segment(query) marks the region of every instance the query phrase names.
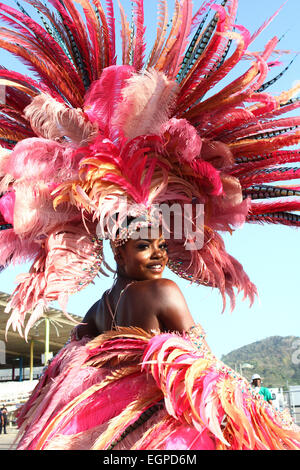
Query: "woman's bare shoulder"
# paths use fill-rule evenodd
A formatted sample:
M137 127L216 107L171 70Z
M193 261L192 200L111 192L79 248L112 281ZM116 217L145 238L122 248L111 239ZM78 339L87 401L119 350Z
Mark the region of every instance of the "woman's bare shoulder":
M127 290L128 294L130 295L134 294L139 295L143 295L147 294L152 295L154 294L163 296L168 295L172 293L181 293L179 286L173 281L169 279L165 278L160 278L162 279L157 279L140 281L132 283Z
M133 284L128 288L127 297L129 303L139 309L142 308L146 312L153 312L156 316L161 324L165 325L166 329L180 331L190 328L194 323L193 319L183 294L178 285L170 279L162 278L162 279L142 281Z

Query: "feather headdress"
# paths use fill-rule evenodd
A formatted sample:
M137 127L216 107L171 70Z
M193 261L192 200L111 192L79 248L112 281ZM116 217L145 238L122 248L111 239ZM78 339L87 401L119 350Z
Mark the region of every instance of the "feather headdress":
M263 222L299 226L299 187L275 182L299 179L300 169L296 166L300 159L300 150L288 149L300 142L299 117L282 117L300 107L299 84L275 97L266 91L284 72L271 79L267 79L268 71L278 64L269 60L278 43L278 38L272 38L261 53L250 51L252 42L267 25L268 21L252 36L246 28L235 24L238 0L206 1L194 13L192 0L176 0L172 20L168 23L167 0L158 0L157 37L147 58L143 0L134 0L131 25L120 2L122 53L122 60L117 66L114 1L106 0L106 12L100 0L78 0L83 12L79 12L73 0L52 0L46 5L38 0L22 0L17 11L6 3L0 3L0 19L9 26L0 30L0 46L22 60L32 73L31 77L0 67L0 85L5 88L5 97L0 106L0 192L0 264L4 267L10 263L32 258L34 262L31 272L21 279L10 303L12 314L9 324L21 331L27 311L33 311L27 330L53 299L60 300L65 310L67 296L90 281L103 268L102 243L95 237L97 225L110 214L117 213L122 221L128 209L122 202L126 198L130 207L141 206L148 212L154 204L204 206L201 228L193 210L188 214L189 228L178 238L171 236L169 243L169 267L182 278L219 288L224 299L227 293L234 307L235 290L242 292L252 300L257 292L240 264L226 252L220 233L233 230L246 222ZM213 89L245 58L249 68L229 84ZM195 245L195 235L202 230L202 247Z

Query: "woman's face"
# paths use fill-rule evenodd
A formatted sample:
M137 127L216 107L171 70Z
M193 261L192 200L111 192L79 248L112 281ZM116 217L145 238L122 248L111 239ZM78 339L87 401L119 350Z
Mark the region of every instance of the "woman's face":
M161 237L157 239L146 238L148 239L138 239L136 240L130 239L124 246L120 247L117 259L119 270L122 274L128 278L136 280L149 280L161 278L164 270L168 261L167 248L165 238Z

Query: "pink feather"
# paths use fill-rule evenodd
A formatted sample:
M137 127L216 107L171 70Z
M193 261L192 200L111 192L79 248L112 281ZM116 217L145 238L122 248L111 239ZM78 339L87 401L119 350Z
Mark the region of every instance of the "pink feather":
M121 99L123 89L126 84L126 82L131 76L133 72L133 68L130 66L112 66L105 69L102 74L100 79L92 84L92 86L85 98L85 112L91 122L98 124L100 133L106 137L115 140L119 135L118 129L114 124L116 108Z
M14 180L26 180L32 184L36 181L40 180L45 181L64 181L69 178L78 167L79 158L73 158L73 149L65 146L57 142L44 139L32 138L21 141L17 144L4 165L2 171L13 176ZM60 167L60 171L56 170Z
M30 121L31 127L38 136L55 141L60 140L66 136L74 145L79 146L85 144L96 136L97 126L92 124L81 109L73 109L45 94L41 94L32 100L31 104L25 108L24 113L26 118Z
M199 179L199 187L203 189L207 194L214 195L221 195L223 190L222 182L220 176L219 171L217 170L208 162L199 160L192 160L191 165L194 171L194 177Z
M26 262L31 261L37 256L41 249L39 244L35 242L29 242L28 240L19 238L16 234L13 229L8 229L0 232L0 266L5 266L9 263L13 264L21 264Z
M136 30L135 31L135 43L134 54L133 65L136 71L140 71L143 66L145 55L145 51L146 47L144 35L145 35L144 16L144 0L133 0L133 4L135 4L135 14L134 18Z
M115 28L115 21L114 8L113 1L111 0L106 0L108 15L109 38L109 58L110 56L109 64L111 65L115 65L116 63L116 59Z
M122 92L122 100L116 110L114 121L115 126L121 128L126 138L130 140L136 137L149 134L151 135L155 134L159 135L161 126L169 119L176 102L177 85L172 81L168 80L165 75L152 69L142 74L135 74L128 80L127 85Z
M263 30L269 26L269 25L273 20L279 13L280 11L287 2L286 0L273 15L263 23L261 27L253 34L252 34L250 42L254 42L256 38L260 35Z
M245 130L241 130L234 132L234 139L245 138L245 137L250 138L254 135L258 134L275 129L277 130L281 128L285 128L296 126L300 127L300 117L291 117L287 118L284 118L274 121L260 123L252 126L247 127Z
M64 225L58 226L50 233L45 241L43 251L39 253L29 273L18 277L19 284L14 292L6 310L12 312L7 324L6 332L11 324L14 330L18 329L21 335L27 313L32 312L25 329L25 340L30 328L42 315L52 301L60 299L83 288L91 282L98 273L102 259L102 244L96 250L91 236L87 234L86 228L77 222L73 225ZM63 313L70 318L66 311Z
M229 173L237 177L238 178L242 176L247 176L251 171L265 168L272 167L278 164L290 162L300 162L300 151L291 151L285 150L263 155L260 159L251 161L244 163L240 163L234 167L230 168Z
M171 154L175 154L180 162L191 162L200 155L202 146L202 141L195 128L189 124L188 120L172 118L172 119L166 122L161 128L161 133L165 135L166 143L167 141L166 151Z
M215 0L205 0L201 6L194 15L192 19L192 31L199 25L201 18L204 14L215 2Z
M255 171L249 173L244 177L240 178L241 187L245 188L251 185L256 184L268 183L278 181L285 181L293 179L298 179L300 176L300 168L296 167L295 168L285 167L283 169L274 167L270 172L267 168L264 172L264 169Z
M224 171L224 169L231 166L234 162L234 158L232 153L227 145L222 142L215 140L203 139L202 141L201 158L208 162L216 168Z
M39 90L42 92L47 93L51 96L55 98L59 102L63 102L63 100L59 93L49 87L45 84L39 81L39 82L26 75L24 75L15 71L9 71L1 68L0 73L1 78L6 78L12 81L15 81L20 84L32 88L32 92Z
M170 68L170 72L168 75L170 79L175 79L178 72L183 59L183 55L185 51L186 47L188 43L188 38L191 31L192 19L192 14L193 6L191 0L182 0L181 5L181 21L182 21L179 33L175 44L172 49L172 64Z
M0 212L2 215L5 221L10 224L13 224L14 218L13 214L14 214L15 197L15 193L14 191L10 191L0 198Z
M289 201L286 197L284 201L280 200L276 200L276 199L271 202L260 202L252 201L251 210L251 214L262 214L287 211L293 212L292 211L300 211L300 201L292 198Z

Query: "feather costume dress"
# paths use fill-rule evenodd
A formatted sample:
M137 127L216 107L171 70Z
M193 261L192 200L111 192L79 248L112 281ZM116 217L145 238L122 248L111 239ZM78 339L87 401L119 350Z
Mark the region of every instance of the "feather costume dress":
M169 23L167 0L158 0L157 37L147 57L143 0L134 0L131 25L122 4L120 8L122 60L117 64L114 1L106 0L106 10L100 0L78 0L80 12L73 0L50 0L46 5L38 0L21 0L16 10L8 2L0 3L0 19L9 26L0 29L0 47L21 59L31 72L30 76L0 66L0 84L4 89L4 98L0 105L0 265L2 269L11 263L33 260L30 272L21 276L7 308L11 315L7 324L26 338L31 328L55 299L67 316L67 297L85 287L108 268L103 257L103 237L114 239L116 232L107 226L108 217L117 212L122 222L130 208L143 207L148 214L156 204L204 206L202 227L192 211L187 215L188 223L182 237L171 236L168 244L169 268L184 279L219 289L225 305L228 295L233 309L236 292L241 292L253 302L256 290L240 263L227 253L220 232L230 232L244 223L271 223L298 227L300 202L298 184L286 182L299 179L299 150L294 148L299 141L300 118L293 113L299 108L299 83L275 97L266 90L281 77L285 69L270 80L266 76L279 62L270 59L280 40L272 37L261 52L251 52L251 44L275 16L270 18L253 34L236 22L238 0L206 1L194 12L192 0L175 0L174 13ZM299 431L290 420L255 395L246 381L217 359L207 347L201 328L184 334L147 332L138 329L114 329L94 339L73 340L54 358L19 416L22 437L19 449L295 449L300 447ZM242 61L250 66L227 85L221 83ZM203 242L199 248L196 235L201 232Z
M18 445L19 450L204 450L295 450L300 449L300 430L293 422L289 414L278 411L255 392L246 380L215 357L207 346L203 330L198 325L182 335L172 333L146 332L138 328L118 328L90 340L86 338L79 341L73 340L55 357L27 403L21 410L18 420L22 437Z

